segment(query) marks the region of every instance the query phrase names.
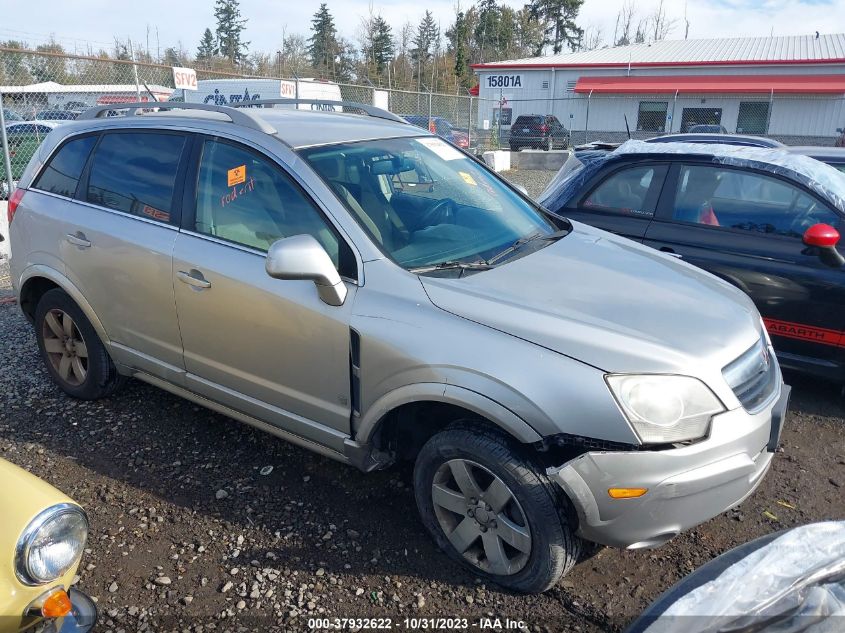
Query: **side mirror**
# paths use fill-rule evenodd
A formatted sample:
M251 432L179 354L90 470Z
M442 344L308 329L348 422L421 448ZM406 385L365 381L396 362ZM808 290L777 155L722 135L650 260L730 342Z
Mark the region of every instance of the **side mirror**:
M827 265L833 267L842 267L845 262L845 258L837 251L836 246L840 238L839 232L833 227L827 224L819 223L808 228L803 236L803 242L805 245L815 247L819 249L819 258Z
M265 267L267 274L273 278L285 280L310 280L314 282L321 300L329 305L338 306L343 304L347 294L347 290L328 254L313 236L304 234L278 240L271 245L266 256Z
M845 128L836 128L836 132L841 134L845 133Z

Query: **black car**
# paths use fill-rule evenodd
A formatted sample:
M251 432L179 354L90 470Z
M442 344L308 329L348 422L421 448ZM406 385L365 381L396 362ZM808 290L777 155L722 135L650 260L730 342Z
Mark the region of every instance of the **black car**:
M519 115L512 125L510 131L509 144L511 151L518 151L525 148L549 150L556 149L568 149L571 134L559 121L554 115Z
M625 236L707 270L746 291L759 309L783 366L838 380L845 380L845 270L835 245L845 222L845 176L825 165L775 149L676 144L661 145L632 141L612 152L596 150L580 152L570 158L540 198L541 204L562 215Z

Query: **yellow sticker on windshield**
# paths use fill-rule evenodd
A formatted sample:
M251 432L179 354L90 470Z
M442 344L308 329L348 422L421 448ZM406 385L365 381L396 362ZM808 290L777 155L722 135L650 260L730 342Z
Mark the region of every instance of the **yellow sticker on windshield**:
M461 171L458 171L459 174L466 183L470 185L477 186L477 183L469 173Z
M246 178L246 165L242 165L228 170L227 174L228 180L228 186L231 187L241 183L245 182Z

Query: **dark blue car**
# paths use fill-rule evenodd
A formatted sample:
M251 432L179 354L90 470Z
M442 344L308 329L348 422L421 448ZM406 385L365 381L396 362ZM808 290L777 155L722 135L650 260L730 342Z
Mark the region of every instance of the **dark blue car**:
M845 381L845 261L836 249L845 216L845 174L816 160L778 149L676 143L656 144L630 141L613 152L597 150L578 152L571 158L540 197L541 204L565 217L614 232L700 267L736 285L751 297L762 315L782 366Z

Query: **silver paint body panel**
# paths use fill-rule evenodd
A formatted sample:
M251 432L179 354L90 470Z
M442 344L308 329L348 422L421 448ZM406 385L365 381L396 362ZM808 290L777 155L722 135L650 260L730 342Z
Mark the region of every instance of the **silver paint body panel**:
M357 279L344 279L348 294L342 306L325 305L311 281L280 281L265 274L263 253L188 231L34 190L26 192L11 228L13 282L19 293L31 279L46 278L66 290L89 318L121 371L343 461L351 461L350 447L367 448L385 415L401 405L423 401L455 404L483 416L526 445L561 433L627 444L639 442L604 382L606 372L673 373L695 376L709 386L729 410L715 419L710 437L690 446L662 451L589 452L549 472L576 504L584 537L626 547L705 520L754 490L771 458L760 452L770 425L772 404L752 416L744 411L722 375L722 369L762 336L760 317L746 295L709 274L634 243L576 223L570 236L491 270L452 279L413 275L385 257L326 185L295 152L294 147L372 138L425 135L419 128L357 116L268 109L266 117L280 133L276 136L241 128L213 117L143 116L74 122L49 135L20 182L29 189L34 174L60 142L72 134L101 129L158 128L215 135L253 147L278 163L305 190L352 249L357 264ZM661 504L645 506L628 518L600 494L609 483L633 485L636 479L661 490ZM353 413L350 389L350 328L360 336L360 413ZM692 512L671 493L687 473L699 471L686 485L700 511ZM177 273L198 270L210 287L182 284ZM69 243L64 236L82 233L92 244L86 249ZM688 520L656 520L658 511L671 518L688 511Z

